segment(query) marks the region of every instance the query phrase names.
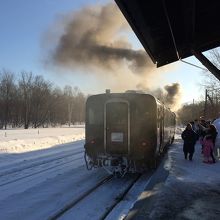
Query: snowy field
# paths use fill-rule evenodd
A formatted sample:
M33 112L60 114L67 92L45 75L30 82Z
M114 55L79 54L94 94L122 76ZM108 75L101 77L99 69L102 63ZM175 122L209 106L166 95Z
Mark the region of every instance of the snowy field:
M0 153L24 152L34 150L38 150L43 148L47 148L58 144L65 143L82 139L84 138L84 125L77 125L72 127L50 128L28 129L16 129L4 130L0 130Z
M30 220L39 219L47 219L52 216L67 203L74 198L76 198L95 184L107 176L106 172L102 169L98 169L90 171L86 170L83 157L84 151L84 127L78 126L73 128L64 128L42 129L38 130L34 129L26 130L7 130L7 137L3 136L5 131L1 131L0 156L0 219L26 219ZM170 148L168 152L168 158L165 163L164 168L170 172L165 182L159 186L156 185L148 195L154 194L156 199L146 219L200 219L204 220L213 219L219 219L220 213L220 162L213 164L206 164L202 162L201 147L197 143L195 155L192 162L184 159L182 149L182 142L180 135L176 135L176 139L174 143ZM114 199L120 191L124 185L129 183L130 179L115 180L100 188L99 194L94 196L92 203L85 201L85 207L89 210L85 213L84 209L79 209L73 210L63 219L99 219L101 212L100 206L106 201L106 205L109 205L107 200ZM138 196L137 194L144 190L149 181L149 177L142 177L141 181L136 185L117 209L117 211L113 213L106 219L122 219L131 207ZM102 189L106 189L104 190L109 193L104 193ZM144 198L141 194L139 198Z

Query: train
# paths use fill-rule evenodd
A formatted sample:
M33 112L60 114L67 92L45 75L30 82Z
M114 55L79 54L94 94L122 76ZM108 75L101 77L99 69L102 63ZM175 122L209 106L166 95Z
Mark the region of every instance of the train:
M133 91L129 91L122 93L111 93L108 89L106 93L94 95L91 95L86 102L85 138L85 154L84 156L87 169L90 170L93 168L103 167L108 173L123 176L127 173L141 173L152 168L156 168L158 159L164 153L167 146L173 143L175 134L176 117L175 114L160 101L152 95L140 92Z

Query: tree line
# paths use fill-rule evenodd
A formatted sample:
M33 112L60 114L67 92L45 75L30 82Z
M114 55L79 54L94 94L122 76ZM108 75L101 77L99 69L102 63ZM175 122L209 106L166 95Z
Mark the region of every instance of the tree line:
M184 104L178 111L177 114L180 123L186 124L191 121L195 121L193 120L198 119L202 116L207 120L213 121L215 119L220 117L220 88L219 81L212 77L206 77L210 79L205 81L202 87L204 91L204 96L203 100L194 100L193 103Z
M6 129L9 127L23 127L27 129L31 127L35 128L39 127L56 126L66 124L70 125L76 122L84 122L85 118L85 113L84 108L87 97L82 93L78 87L66 86L63 89L56 87L50 82L44 79L43 75L35 75L31 72L24 71L17 75L10 71L4 69L0 71L0 129Z
M202 116L207 120L213 121L215 119L220 117L220 89L217 89L213 88L211 89L205 89L205 96L204 100L200 101L195 101L195 102L183 105L181 109L179 109L177 113L179 120L182 124L186 124L191 121L195 121L193 120L198 119Z
M78 87L66 86L62 89L54 86L51 82L47 81L40 75L35 75L31 72L22 71L17 77L13 72L4 69L0 71L0 129L7 129L8 126L15 127L23 127L26 129L30 127L55 126L66 124L70 125L76 122L85 122L85 108L86 96L82 93ZM220 117L220 86L219 81L211 74L204 72L206 77L205 80L201 86L204 91L205 97L203 100L196 100L192 103L183 105L177 112L177 116L180 123L185 124L196 119L198 119L202 116L207 120L212 120ZM210 52L211 59L216 66L220 68L220 51L216 49Z
M191 121L198 119L202 116L207 120L213 121L215 119L220 117L220 81L207 71L203 72L205 76L203 83L200 85L203 91L205 96L204 96L203 100L197 101L196 100L192 103L183 105L182 107L177 113L178 118L180 123L186 124ZM220 69L220 52L219 47L218 49L214 49L209 52L209 56L215 66L219 69Z

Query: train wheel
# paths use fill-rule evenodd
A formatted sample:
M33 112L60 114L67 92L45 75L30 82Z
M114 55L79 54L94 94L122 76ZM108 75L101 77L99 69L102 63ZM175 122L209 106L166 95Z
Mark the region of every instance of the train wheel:
M113 172L114 177L119 178L123 177L122 176L122 174L120 172L116 171Z
M156 169L158 165L158 158L157 157L152 159L151 160L149 164L149 168L152 169Z

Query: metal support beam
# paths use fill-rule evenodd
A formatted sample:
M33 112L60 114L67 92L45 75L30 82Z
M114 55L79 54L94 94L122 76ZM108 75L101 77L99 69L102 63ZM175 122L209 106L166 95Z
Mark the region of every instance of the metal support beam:
M220 82L220 70L214 65L213 64L211 61L200 52L193 50L191 51L194 56L210 71Z

